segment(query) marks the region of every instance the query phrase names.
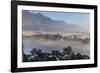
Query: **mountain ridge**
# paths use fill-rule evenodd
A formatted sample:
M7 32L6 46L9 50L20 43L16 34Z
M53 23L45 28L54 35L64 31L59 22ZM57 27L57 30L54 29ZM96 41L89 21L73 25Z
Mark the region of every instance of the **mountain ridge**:
M83 32L84 31L83 28L82 28L79 26L74 24L70 24L66 23L62 20L54 20L46 16L41 13L31 13L27 10L23 10L22 13L22 26L23 24L22 29L25 31L41 31L46 32L44 31L51 32Z

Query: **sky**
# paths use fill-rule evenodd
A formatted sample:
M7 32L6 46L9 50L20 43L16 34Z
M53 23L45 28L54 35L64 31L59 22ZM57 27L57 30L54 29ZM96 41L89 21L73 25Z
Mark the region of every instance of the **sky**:
M35 13L40 13L54 20L62 20L67 23L79 25L84 27L89 28L90 26L90 14L88 13L84 13L70 12L55 12L51 11L53 12L48 11L50 12L42 11L37 11L31 10L28 12Z

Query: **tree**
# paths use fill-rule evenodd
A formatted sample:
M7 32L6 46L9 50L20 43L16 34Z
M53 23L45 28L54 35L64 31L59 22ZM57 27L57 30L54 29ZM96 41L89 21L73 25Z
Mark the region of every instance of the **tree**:
M72 49L69 45L67 48L63 48L63 54L66 55L71 55L72 53Z
M56 58L54 59L58 60L61 59L62 54L57 50L52 50L51 53L53 57L52 59Z
M38 61L38 60L42 60L43 54L42 50L40 49L33 48L31 52L31 53L34 57L33 60Z
M82 59L89 59L91 58L87 55L82 55Z
M51 52L54 57L58 57L62 54L57 50L52 50Z
M28 60L28 58L26 54L24 52L23 55L23 62L27 62Z
M32 55L36 56L40 56L42 52L42 50L40 49L33 48L31 52Z
M76 57L75 52L72 52L71 57L71 58L73 61Z
M33 60L38 61L44 61L48 60L48 57L49 53L45 53L41 51L43 50L39 49L33 48L31 52L33 56L35 56Z
M75 56L75 59L82 59L82 55L78 52Z

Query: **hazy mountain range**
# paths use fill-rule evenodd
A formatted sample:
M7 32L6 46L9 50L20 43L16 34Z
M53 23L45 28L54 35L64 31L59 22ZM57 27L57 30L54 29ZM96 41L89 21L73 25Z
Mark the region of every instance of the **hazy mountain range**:
M73 24L63 22L65 21L59 20L54 20L46 16L41 13L31 13L27 10L23 10L22 13L22 21L23 27L22 25L23 31L36 31L51 32L62 32L60 33L64 32L62 33L67 32L86 32L85 29L80 26Z

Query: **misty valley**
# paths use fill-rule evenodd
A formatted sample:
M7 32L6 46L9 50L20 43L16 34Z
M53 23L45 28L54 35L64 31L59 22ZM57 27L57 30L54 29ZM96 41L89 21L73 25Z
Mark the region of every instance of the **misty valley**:
M83 33L70 33L69 35L69 33L65 35L66 34L62 35L58 33L43 32L39 33L41 32L34 32L32 35L32 31L30 35L29 34L27 31L28 35L24 33L23 36L23 62L27 62L42 61L49 61L64 60L71 60L86 59L90 59L90 44L89 46L90 42L89 35L86 34L82 32Z

